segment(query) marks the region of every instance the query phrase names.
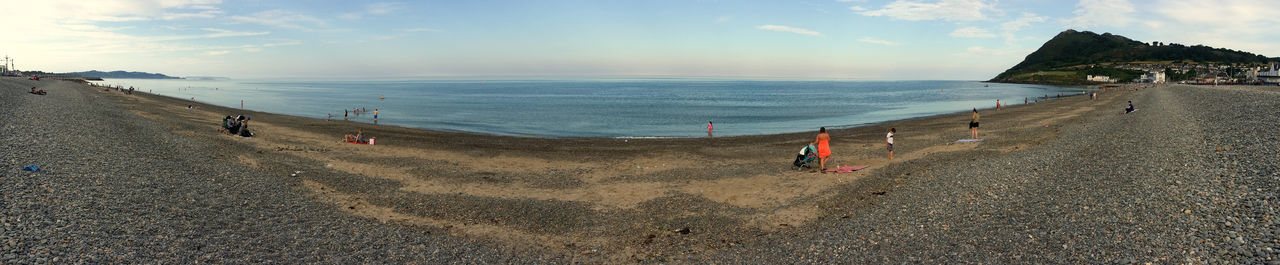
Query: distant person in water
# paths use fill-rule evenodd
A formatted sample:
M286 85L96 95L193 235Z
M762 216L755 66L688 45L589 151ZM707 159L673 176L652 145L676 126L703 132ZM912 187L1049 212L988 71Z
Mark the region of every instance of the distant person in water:
M373 120L375 123L376 124L378 119L378 115L379 113L378 109L374 109L376 110L373 113Z
M817 146L818 151L818 155L820 158L820 171L825 173L826 169L825 164L828 160L830 158L831 152L829 144L830 137L825 128L826 127L821 127L815 141L814 141L809 145L813 145Z
M977 137L977 133L979 126L979 120L980 116L976 110L976 108L974 108L972 112L971 118L971 122L969 123L969 127L971 131L971 139L978 139Z
M349 114L348 110L344 109L344 120L348 120L349 116Z
M886 137L888 156L889 160L893 160L894 142L894 136L896 132L896 128L891 128L888 133Z
M713 123L710 121L709 120L707 127L707 136L709 137L713 137Z

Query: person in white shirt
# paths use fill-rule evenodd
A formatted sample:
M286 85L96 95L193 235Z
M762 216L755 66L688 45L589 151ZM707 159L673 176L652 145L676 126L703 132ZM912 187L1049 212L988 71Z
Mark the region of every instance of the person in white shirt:
M888 157L891 161L893 159L894 143L894 135L896 132L896 128L891 128L888 133L886 137L887 144L887 148L889 152Z

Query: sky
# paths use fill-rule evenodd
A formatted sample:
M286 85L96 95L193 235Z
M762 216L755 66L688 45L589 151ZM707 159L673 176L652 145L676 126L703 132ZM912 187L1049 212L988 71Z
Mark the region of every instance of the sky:
M55 72L128 70L161 73L176 76L217 76L237 78L457 78L522 77L538 78L663 77L776 78L859 80L986 80L1014 65L1060 31L1071 29L1114 33L1140 41L1206 45L1280 57L1280 6L1269 0L1076 0L847 0L801 1L656 0L420 1L102 0L0 0L0 52L12 58L17 69Z

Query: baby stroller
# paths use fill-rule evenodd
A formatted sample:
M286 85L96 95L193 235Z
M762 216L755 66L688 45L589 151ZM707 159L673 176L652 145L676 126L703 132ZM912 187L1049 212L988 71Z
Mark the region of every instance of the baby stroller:
M795 160L792 167L793 170L803 170L812 168L811 164L816 162L818 158L817 153L816 147L812 145L807 145L800 151Z

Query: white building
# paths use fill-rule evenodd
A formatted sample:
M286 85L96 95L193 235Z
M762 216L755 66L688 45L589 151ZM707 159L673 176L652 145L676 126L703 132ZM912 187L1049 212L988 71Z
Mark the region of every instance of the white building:
M1157 72L1150 72L1146 74L1139 78L1138 82L1143 83L1166 83L1167 79L1166 80L1166 75L1164 72L1160 72L1156 71Z
M1115 82L1108 76L1101 76L1087 75L1086 78L1087 81L1098 82L1110 83Z
M1280 83L1280 64L1272 64L1267 67L1256 71L1256 78L1261 81L1267 83Z
M1259 77L1280 77L1280 64L1272 64L1264 69L1258 70L1257 75Z

